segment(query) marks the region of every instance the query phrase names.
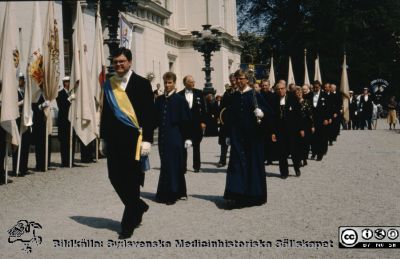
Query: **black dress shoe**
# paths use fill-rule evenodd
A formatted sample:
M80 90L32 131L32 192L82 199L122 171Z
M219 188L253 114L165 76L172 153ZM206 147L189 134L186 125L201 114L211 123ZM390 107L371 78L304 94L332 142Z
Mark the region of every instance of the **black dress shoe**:
M143 212L138 216L137 221L135 224L135 228L139 226L141 224L143 216L144 213L148 211L149 207L147 204L145 204L143 210Z
M281 175L281 179L287 179L288 177L288 175Z
M227 164L226 163L222 163L220 161L217 165L218 168L223 167Z
M307 160L303 160L303 166L304 166L308 165Z
M118 239L122 240L123 239L127 239L131 237L132 237L133 233L133 231L129 232L125 231L123 231L119 233Z
M176 201L168 201L164 203L167 205L172 205L176 203Z
M313 154L311 157L311 158L313 161L316 157L317 156Z
M194 169L194 172L197 173L201 170L199 169Z
M323 157L323 156L318 155L316 161L321 161Z
M7 174L10 176L16 177L18 175L14 172L11 172Z
M296 171L295 169L295 173L298 178L301 174L301 173L300 169L297 169Z
M0 180L0 185L6 184L5 183L5 179L3 178L1 179ZM13 181L9 179L7 180L7 184L12 183L13 183Z

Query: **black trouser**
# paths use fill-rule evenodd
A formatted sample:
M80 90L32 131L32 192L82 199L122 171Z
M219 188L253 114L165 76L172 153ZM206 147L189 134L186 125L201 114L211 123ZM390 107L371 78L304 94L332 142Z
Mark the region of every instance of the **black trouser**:
M220 148L221 150L219 163L222 164L226 164L227 155L228 149L228 145L227 147L226 143L222 143L220 146L222 147Z
M81 162L86 163L92 162L94 158L93 154L94 148L94 146L95 140L94 140L87 145L85 146L81 140L79 139L81 155Z
M370 116L366 116L364 114L361 118L360 122L360 126L361 130L365 130L363 129L367 126L369 130L372 130L372 118Z
M59 136L60 146L61 159L61 163L63 167L69 167L70 157L70 134L64 134L61 136ZM73 134L72 143L72 165L74 161L75 147L76 136L74 132Z
M4 129L0 126L0 177L4 177L5 170L4 166L4 162L6 154L6 144L7 146L6 139L6 133ZM2 180L4 179L0 179L0 181Z
M277 136L278 140L279 150L280 155L279 160L279 166L280 172L282 177L286 178L289 174L288 163L288 158L290 154L292 159L294 169L296 172L300 170L300 156L299 147L300 145L298 137L293 134L297 134L295 133L291 133L294 135L290 136L285 136L279 135Z
M201 167L200 148L200 146L201 140L194 140L192 141L193 149L193 169L195 170L199 170ZM185 147L184 151L184 155L183 159L184 163L184 169L187 169L187 150Z
M21 145L13 152L12 156L13 160L13 169L14 173L16 173L18 157L18 152L19 148L21 148L20 157L19 167L19 171L23 174L27 173L28 167L29 152L30 142L31 133L31 129L30 127L22 134Z
M327 126L322 125L318 127L315 127L315 131L313 135L312 134L311 142L312 154L321 157L327 153L328 146L327 127Z
M337 139L337 137L340 133L340 129L341 117L339 114L335 119L334 117L332 122L333 126L333 138L334 136L333 140L336 141Z
M35 144L35 150L36 166L36 170L41 171L45 171L45 162L46 144L45 146L46 141L46 137L48 137L48 165L50 165L51 157L51 149L50 151L51 143L51 138L50 136L46 136L46 121L43 128L43 124L37 127L33 126L33 130L32 135L33 141Z
M141 170L140 163L130 158L114 158L109 156L107 160L108 174L110 181L122 202L125 206L121 222L121 230L124 232L132 232L137 225L139 219L143 213L147 204L142 200L140 198L140 185L142 185L144 181L144 174Z

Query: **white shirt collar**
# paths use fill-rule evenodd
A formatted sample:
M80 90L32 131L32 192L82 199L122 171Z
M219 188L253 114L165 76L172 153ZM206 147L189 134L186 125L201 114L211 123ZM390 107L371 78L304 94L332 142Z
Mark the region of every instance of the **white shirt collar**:
M242 94L247 92L251 90L252 88L251 89L248 85L245 87L246 88L242 90L244 91L240 91L241 93Z
M126 88L130 78L132 74L132 70L129 70L126 74L121 77L117 74L116 75L117 80L121 81L120 87L125 91Z
M171 92L167 93L165 93L166 98L168 98L176 92L176 89L173 89Z

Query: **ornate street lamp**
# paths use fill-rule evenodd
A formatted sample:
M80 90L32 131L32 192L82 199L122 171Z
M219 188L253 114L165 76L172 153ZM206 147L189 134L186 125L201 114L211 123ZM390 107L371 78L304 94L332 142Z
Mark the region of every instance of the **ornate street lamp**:
M118 37L118 32L119 24L118 26L119 18L119 12L128 12L132 13L136 10L137 4L137 0L124 0L120 1L108 0L101 0L101 16L104 17L108 31L108 38L103 41L108 45L109 51L109 55L108 60L110 61L110 65L108 67L108 75L114 72L114 69L112 65L112 54L119 46L120 40Z
M211 60L212 52L219 51L221 46L221 38L220 40L221 33L219 30L211 28L211 25L207 24L206 25L202 25L203 29L201 32L197 31L193 31L191 32L194 38L193 46L195 50L196 50L203 54L205 65L205 67L201 70L205 72L205 78L206 82L203 91L205 95L212 94L214 95L216 91L213 87L211 81L211 72L213 69L210 64Z

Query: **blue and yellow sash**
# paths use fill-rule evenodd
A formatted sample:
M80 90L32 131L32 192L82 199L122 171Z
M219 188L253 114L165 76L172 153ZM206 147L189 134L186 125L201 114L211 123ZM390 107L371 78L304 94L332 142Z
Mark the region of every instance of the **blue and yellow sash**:
M131 127L138 130L139 134L137 142L135 160L140 161L140 149L142 141L142 129L139 125L137 117L134 109L125 91L120 87L121 81L114 76L105 82L104 87L104 93L106 97L110 107L112 111L118 120L127 126Z

